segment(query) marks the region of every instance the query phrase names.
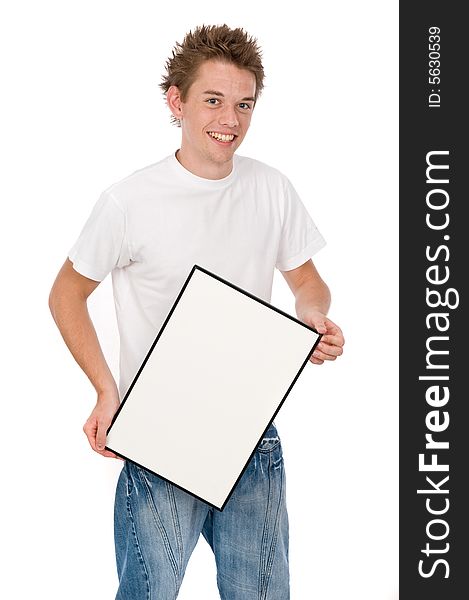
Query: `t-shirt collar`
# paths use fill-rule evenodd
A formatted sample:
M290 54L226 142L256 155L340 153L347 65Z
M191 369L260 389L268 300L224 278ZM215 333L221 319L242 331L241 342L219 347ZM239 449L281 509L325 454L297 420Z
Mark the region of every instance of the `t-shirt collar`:
M236 170L237 156L233 155L233 167L230 173L226 177L219 179L209 179L198 176L188 170L180 163L176 157L177 150L173 154L168 157L169 162L172 168L178 175L180 177L190 183L206 187L212 189L225 186L230 183L234 179Z

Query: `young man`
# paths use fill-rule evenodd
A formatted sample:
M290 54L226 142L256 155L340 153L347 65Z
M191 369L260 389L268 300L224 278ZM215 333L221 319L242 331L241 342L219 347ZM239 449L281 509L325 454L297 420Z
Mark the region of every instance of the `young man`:
M279 268L295 296L297 316L324 335L310 360L317 365L341 355L344 341L341 331L326 315L330 304L330 292L309 258L325 243L288 179L275 169L255 160L235 155L248 130L254 107L263 86L264 75L258 45L243 30L224 27L199 27L176 46L161 85L174 122L182 128L181 149L161 161L140 170L109 187L102 194L59 273L50 294L50 309L69 349L97 391L97 404L83 427L92 449L104 456L116 457L104 448L106 430L194 263L201 265L266 301L270 301L274 268ZM115 503L115 543L119 584L117 600L175 599L191 554L201 532L214 551L220 597L227 600L285 600L289 599L288 530L282 450L276 427L272 424L222 513L149 472L125 460L117 485ZM108 367L87 310L87 297L111 271L121 344L119 391Z

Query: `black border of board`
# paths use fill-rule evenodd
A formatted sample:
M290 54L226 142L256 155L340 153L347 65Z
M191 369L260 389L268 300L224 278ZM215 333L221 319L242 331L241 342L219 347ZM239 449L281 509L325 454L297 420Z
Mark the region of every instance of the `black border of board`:
M208 275L269 308L312 331L319 336L309 352L270 420L267 426L257 442L246 463L223 504L220 508L179 485L118 452L106 445L105 448L119 456L148 471L178 488L218 510L222 512L249 464L264 436L268 430L308 361L310 356L320 341L322 337L314 328L309 326L298 319L241 288L208 270L196 264L192 268L175 301L157 335L115 414L107 431L106 436L108 435L124 404L128 399L133 388L163 332L187 286L196 269Z

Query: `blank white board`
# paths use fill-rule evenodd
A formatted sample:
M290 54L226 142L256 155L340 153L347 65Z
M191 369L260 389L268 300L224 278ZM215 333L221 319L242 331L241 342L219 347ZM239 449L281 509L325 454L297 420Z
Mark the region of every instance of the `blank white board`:
M222 510L261 440L307 362L321 336L312 328L200 266L194 265L175 302L142 365L127 392L108 430L106 448L165 479L216 508Z

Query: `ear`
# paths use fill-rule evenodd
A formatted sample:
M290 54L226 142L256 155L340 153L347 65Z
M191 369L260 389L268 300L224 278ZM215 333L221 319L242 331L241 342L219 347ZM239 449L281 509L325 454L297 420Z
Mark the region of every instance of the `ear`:
M180 92L178 87L173 85L169 87L166 96L166 101L169 108L171 112L175 118L181 120L182 116L182 106L181 108L182 102Z

